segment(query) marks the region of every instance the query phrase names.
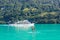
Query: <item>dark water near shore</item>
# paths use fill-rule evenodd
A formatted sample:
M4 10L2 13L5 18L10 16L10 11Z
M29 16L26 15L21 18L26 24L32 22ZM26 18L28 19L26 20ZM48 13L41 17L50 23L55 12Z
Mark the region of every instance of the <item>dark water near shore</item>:
M35 30L33 32L30 27L28 30L19 28L20 27L16 27L12 26L14 27L7 25L0 25L0 40L60 40L60 24L35 24Z

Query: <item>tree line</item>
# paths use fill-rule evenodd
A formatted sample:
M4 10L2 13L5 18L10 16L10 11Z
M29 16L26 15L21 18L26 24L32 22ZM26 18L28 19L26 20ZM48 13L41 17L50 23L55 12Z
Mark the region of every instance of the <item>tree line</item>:
M0 0L0 24L5 24L14 23L15 21L22 20L26 20L26 19L30 21L30 22L39 23L37 24L44 23L42 24L47 23L55 23L53 24L58 23L60 23L60 0Z

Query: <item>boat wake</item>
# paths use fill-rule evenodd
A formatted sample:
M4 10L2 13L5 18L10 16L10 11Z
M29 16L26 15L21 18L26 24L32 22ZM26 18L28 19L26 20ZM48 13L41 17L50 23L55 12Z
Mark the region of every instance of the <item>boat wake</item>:
M37 31L33 32L27 32L31 34L32 33L41 33L39 31L35 32Z

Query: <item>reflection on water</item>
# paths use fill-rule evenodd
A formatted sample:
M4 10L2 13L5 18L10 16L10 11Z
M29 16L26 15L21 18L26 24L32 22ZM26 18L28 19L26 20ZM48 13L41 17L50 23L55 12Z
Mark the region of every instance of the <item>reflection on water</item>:
M0 39L3 40L32 40L32 34L28 33L30 30L32 33L31 29L25 30L18 27L14 28L16 27L12 27L7 25L0 25Z
M60 26L59 28L60 25L59 24L55 25L57 24L53 25L48 24L50 25L46 24L36 24L35 27L35 31L31 31L33 30L30 28L27 30L22 29L18 27L13 27L6 25L0 25L0 40L60 40Z

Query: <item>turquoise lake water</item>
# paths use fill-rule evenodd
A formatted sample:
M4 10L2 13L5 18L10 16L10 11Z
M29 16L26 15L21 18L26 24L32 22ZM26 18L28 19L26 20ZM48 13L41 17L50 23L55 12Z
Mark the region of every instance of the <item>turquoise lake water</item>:
M19 28L20 27L14 27L13 25L13 27L6 25L0 25L0 40L60 40L60 24L35 24L35 30L33 32L30 27L28 30Z

